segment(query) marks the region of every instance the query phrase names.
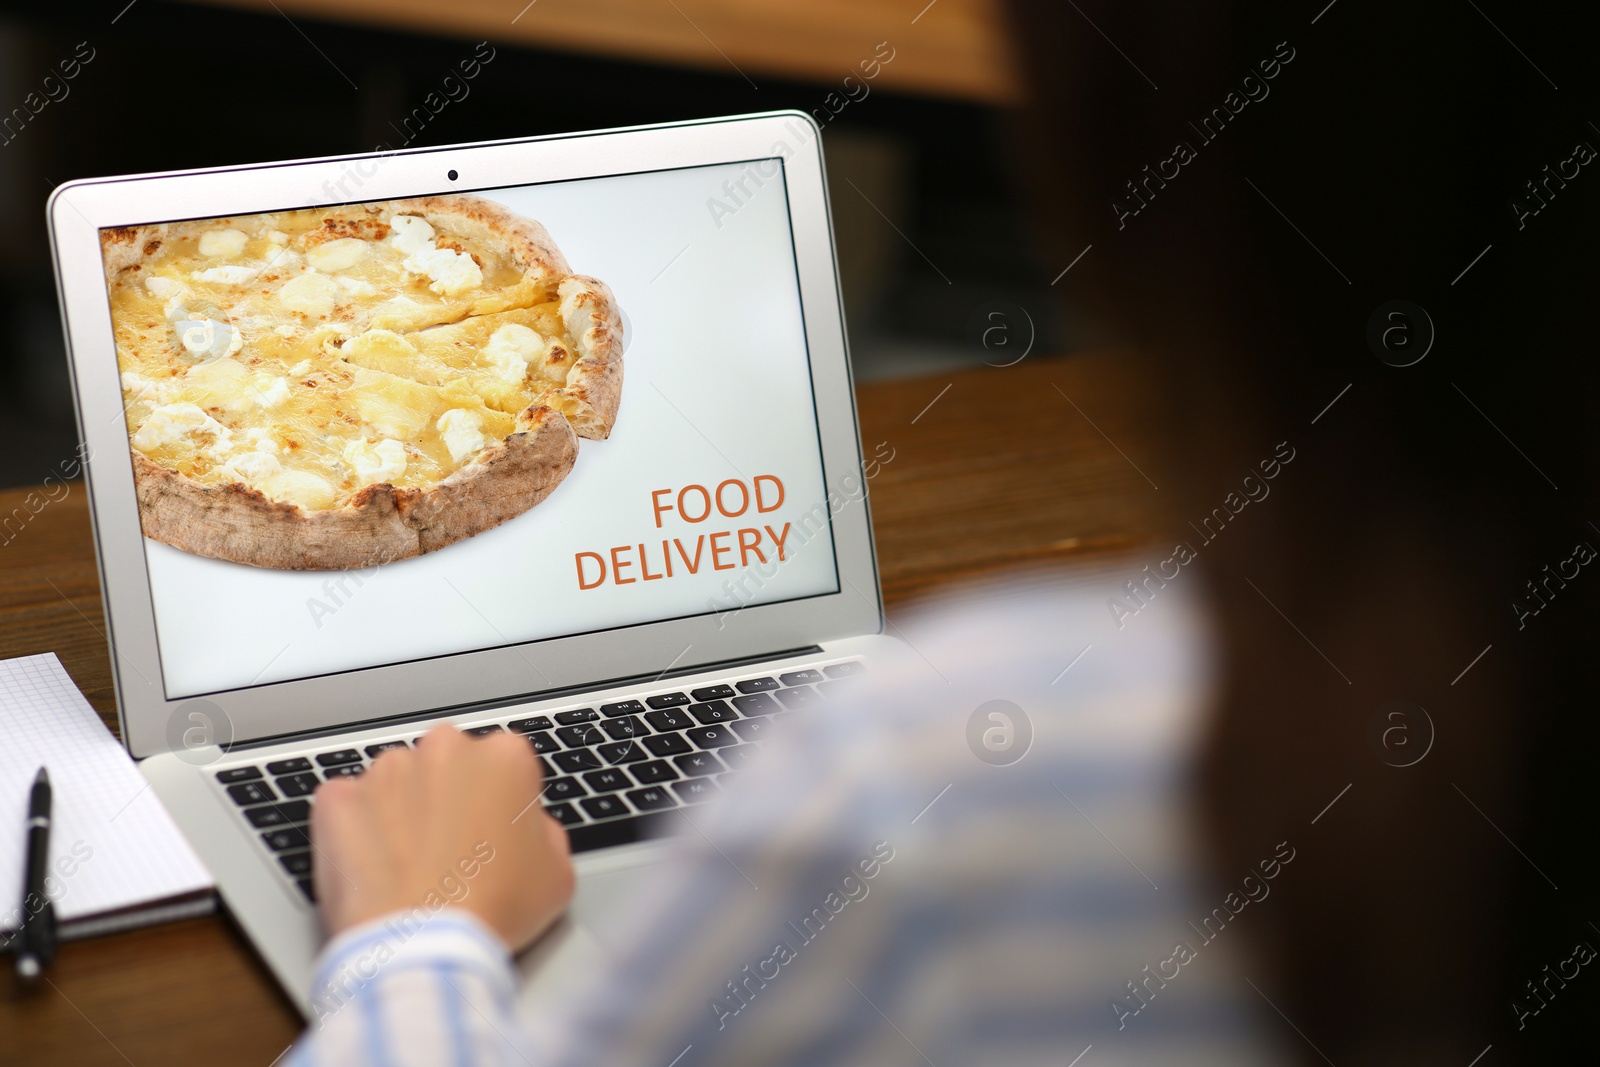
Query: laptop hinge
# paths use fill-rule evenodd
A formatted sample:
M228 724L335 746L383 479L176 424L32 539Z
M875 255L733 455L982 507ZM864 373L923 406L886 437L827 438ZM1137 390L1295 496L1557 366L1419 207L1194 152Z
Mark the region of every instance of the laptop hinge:
M658 673L645 673L598 680L578 685L541 690L487 701L473 702L390 716L383 716L311 730L288 733L236 742L226 747L225 751L234 752L382 727L483 711L519 704L545 701L628 685L652 685L669 679L718 670L728 670L823 652L819 645L810 645L795 648L724 660L693 664Z

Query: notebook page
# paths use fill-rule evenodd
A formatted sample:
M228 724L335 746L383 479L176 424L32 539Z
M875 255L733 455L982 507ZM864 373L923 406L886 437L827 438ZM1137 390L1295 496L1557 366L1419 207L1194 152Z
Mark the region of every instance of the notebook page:
M29 792L39 766L46 766L53 788L53 822L50 841L51 875L47 884L59 922L211 888L214 882L129 757L69 677L54 653L0 661L0 931L14 928L20 916L23 880L24 826Z

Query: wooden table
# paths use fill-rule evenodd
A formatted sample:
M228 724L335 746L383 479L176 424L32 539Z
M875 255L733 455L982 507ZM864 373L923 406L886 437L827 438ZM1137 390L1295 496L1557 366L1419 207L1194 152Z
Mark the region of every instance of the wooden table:
M869 484L882 577L891 612L926 592L1009 564L1104 563L1152 538L1158 523L1155 491L1132 464L1151 472L1158 420L1127 359L1107 353L866 385L857 393L865 454L886 457ZM0 1058L15 1064L271 1064L300 1031L299 1017L229 919L219 916L65 945L45 987L28 994L17 987L7 958L0 974ZM85 495L75 483L67 496L42 508L0 551L0 657L54 651L114 731L113 691ZM29 490L0 491L0 520L25 504Z
M885 40L894 51L892 63L882 67L872 86L993 104L1014 102L1020 95L1016 66L1009 57L999 0L738 0L451 0L202 0L257 11L269 17L330 20L431 33L707 69L745 77L756 84L769 75L836 88Z

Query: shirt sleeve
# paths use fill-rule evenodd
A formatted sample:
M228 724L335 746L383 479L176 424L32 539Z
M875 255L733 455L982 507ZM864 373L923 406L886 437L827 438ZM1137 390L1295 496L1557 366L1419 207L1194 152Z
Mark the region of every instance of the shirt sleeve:
M284 1063L294 1065L338 1064L342 1067L378 1067L449 1064L464 1067L528 1063L524 1042L512 1010L515 976L504 944L475 916L466 910L448 907L433 913L421 907L376 918L334 937L320 954L311 991L313 1020Z

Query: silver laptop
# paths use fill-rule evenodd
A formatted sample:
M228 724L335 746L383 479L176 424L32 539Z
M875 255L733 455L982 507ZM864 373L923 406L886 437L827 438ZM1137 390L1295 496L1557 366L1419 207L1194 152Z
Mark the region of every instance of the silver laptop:
M410 744L436 721L524 735L545 763L547 809L569 828L580 884L570 918L522 962L537 983L566 977L605 949L605 914L648 888L688 807L716 799L789 718L832 698L885 642L818 130L806 114L788 112L424 150L80 181L56 189L48 210L89 488L123 742L216 878L223 899L302 1012L319 943L306 821L319 782L360 771L388 746ZM450 535L405 551L366 547L357 522L321 557L294 540L332 512L400 498L409 485ZM593 358L624 365L598 433L575 385L558 364ZM494 482L515 435L545 440L541 480ZM548 241L538 270L506 250L506 232ZM499 509L484 520L481 498L435 491L478 479Z

